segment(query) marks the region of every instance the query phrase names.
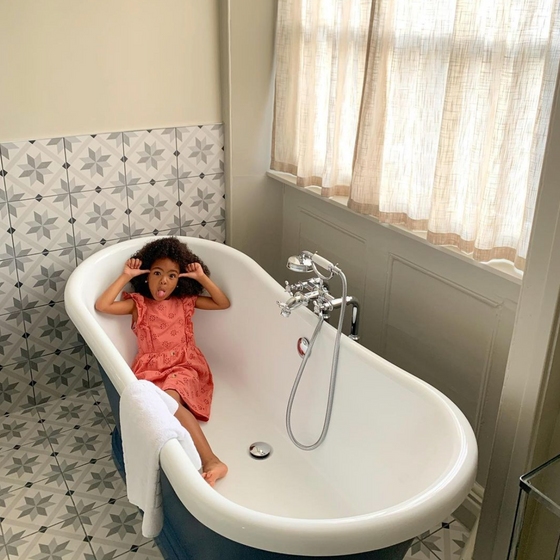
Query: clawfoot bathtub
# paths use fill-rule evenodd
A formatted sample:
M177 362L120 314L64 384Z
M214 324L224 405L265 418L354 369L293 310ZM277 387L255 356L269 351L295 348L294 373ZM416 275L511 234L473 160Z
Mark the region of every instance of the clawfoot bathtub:
M196 342L207 358L214 375L215 391L211 420L202 427L217 455L229 465L229 474L212 489L197 472L176 440L168 441L161 454L165 526L159 542L168 558L191 558L195 560L236 560L317 557L321 558L402 559L411 539L445 519L466 497L474 481L478 451L472 429L459 409L437 390L343 336L341 344L338 379L329 434L322 446L311 452L301 451L289 441L285 428L285 406L301 360L295 346L299 337L310 337L318 318L304 307L293 312L289 320L281 317L275 301L286 299L282 287L249 257L225 245L195 238L180 238L209 265L214 280L232 300L230 309L218 312L198 310L194 316ZM126 258L151 239L142 237L105 248L84 261L72 274L65 291L66 311L98 359L113 409L118 421L118 397L127 384L136 380L129 367L136 352L136 340L130 329L130 317L105 316L94 311L95 298L120 274ZM307 367L293 407L292 426L299 441L313 442L322 429L335 328L324 325ZM267 459L257 461L247 452L251 442L266 441L274 449ZM114 459L121 460L118 427L113 436Z

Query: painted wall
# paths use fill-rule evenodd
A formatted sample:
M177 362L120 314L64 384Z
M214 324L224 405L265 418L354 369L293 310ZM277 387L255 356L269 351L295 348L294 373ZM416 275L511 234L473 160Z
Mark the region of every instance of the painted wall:
M280 258L282 231L282 193L265 173L270 168L270 155L274 82L274 38L277 1L273 0L222 0L220 5L222 18L221 26L222 54L223 110L226 137L226 179L228 199L228 243L252 257L276 279L282 279L284 265Z
M217 123L222 122L220 94L218 0L95 0L51 0L47 2L32 0L0 0L1 27L0 50L2 54L0 100L0 142L116 131Z

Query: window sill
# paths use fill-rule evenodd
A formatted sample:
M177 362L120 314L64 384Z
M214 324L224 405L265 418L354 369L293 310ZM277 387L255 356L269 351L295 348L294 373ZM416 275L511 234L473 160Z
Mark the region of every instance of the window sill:
M300 192L304 192L325 202L335 206L362 218L370 221L422 243L434 249L442 252L494 274L506 279L516 284L521 285L523 277L523 273L517 270L510 261L500 260L496 260L486 263L476 261L466 254L451 246L440 246L431 244L427 241L425 232L412 232L399 225L382 223L375 217L358 213L347 207L347 197L341 196L335 196L327 198L320 195L320 187L300 187L296 185L296 181L294 176L290 174L269 170L267 176L288 186L295 188Z

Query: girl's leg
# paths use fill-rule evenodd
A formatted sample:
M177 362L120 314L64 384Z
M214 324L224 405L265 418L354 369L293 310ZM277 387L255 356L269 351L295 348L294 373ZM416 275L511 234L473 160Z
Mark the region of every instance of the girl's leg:
M215 482L226 475L228 470L227 466L219 460L212 450L198 422L194 416L184 405L179 393L173 390L166 390L165 392L174 398L180 404L175 415L191 436L195 446L201 458L203 469L203 476L210 485L214 486Z

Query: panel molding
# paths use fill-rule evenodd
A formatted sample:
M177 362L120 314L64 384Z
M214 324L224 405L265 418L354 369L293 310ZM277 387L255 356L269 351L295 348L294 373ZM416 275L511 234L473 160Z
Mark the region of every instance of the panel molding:
M481 425L486 395L493 361L495 343L500 324L500 318L503 302L486 296L464 286L442 275L429 270L413 262L394 253L388 252L388 259L383 307L381 338L381 347L383 355L387 355L388 324L391 302L391 295L393 286L394 268L395 264L399 263L444 284L461 293L478 301L494 310L494 323L484 356L484 366L480 382L475 415L475 424L473 428L478 438Z

